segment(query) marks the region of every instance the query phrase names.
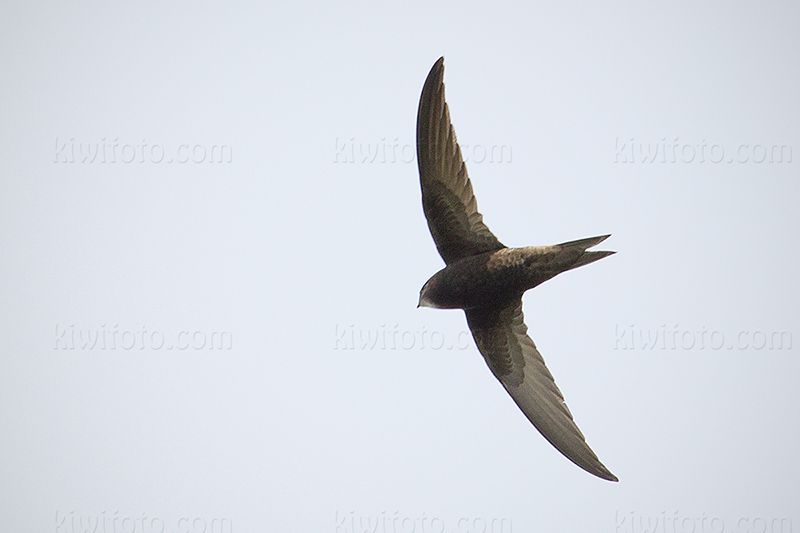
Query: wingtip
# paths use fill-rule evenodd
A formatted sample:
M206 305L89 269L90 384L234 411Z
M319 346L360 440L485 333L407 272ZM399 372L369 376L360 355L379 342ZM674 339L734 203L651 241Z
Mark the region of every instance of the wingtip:
M594 474L602 479L612 482L619 482L619 478L606 469L602 474L595 473L597 474Z
M426 101L432 98L434 99L438 98L444 101L443 92L443 84L444 58L442 55L434 64L431 68L427 76L424 84L420 101L420 110L421 110Z
M609 471L595 456L593 462L586 464L578 461L568 456L566 456L578 466L587 472L601 479L612 482L618 482L619 478Z
M443 78L444 64L444 56L441 56L433 65L430 70L428 77L429 79L436 78L440 80Z
M576 465L585 471L601 479L612 482L618 482L619 478L609 471L599 460L596 455L589 449L591 457L572 456L557 446L555 446L561 453Z

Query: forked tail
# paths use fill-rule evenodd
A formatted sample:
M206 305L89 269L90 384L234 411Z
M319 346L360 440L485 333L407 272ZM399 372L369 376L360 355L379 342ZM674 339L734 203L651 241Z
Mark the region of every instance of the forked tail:
M595 237L566 242L558 245L566 250L577 252L579 255L576 261L567 270L577 268L598 260L617 252L614 251L586 251L587 249L597 245L608 238L611 235L604 235Z

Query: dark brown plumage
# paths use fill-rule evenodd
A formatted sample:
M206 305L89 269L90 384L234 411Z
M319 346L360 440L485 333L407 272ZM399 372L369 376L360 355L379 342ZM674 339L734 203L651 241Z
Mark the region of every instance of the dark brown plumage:
M434 65L425 82L419 104L417 123L417 151L424 212L436 246L447 266L429 279L421 289L419 305L437 308L459 308L465 310L467 321L477 346L491 370L526 416L549 442L574 463L596 476L613 481L618 480L600 461L585 441L533 341L529 338L523 319L521 298L524 292L563 272L592 262L614 253L609 251L586 251L606 239L608 235L548 246L506 248L491 232L483 222L450 120L443 84L444 59L440 58Z

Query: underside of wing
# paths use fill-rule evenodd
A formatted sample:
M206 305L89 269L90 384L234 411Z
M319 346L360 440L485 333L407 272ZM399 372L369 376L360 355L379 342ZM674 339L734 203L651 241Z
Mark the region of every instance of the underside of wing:
M522 311L522 301L518 300L501 310L466 310L467 319L476 343L491 370L527 417L545 438L563 454L580 467L601 478L612 481L618 480L599 460L586 442L564 401L563 397L537 348L528 335Z
M450 118L445 100L443 79L444 61L441 57L434 65L425 82L419 104L417 122L417 154L422 192L423 206L430 230L440 255L449 264L460 259L486 252L505 248L483 222L482 216L477 209L477 204Z

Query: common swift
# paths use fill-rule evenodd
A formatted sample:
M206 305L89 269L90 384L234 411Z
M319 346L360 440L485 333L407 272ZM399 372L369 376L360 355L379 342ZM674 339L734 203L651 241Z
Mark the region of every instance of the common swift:
M433 240L447 266L432 276L420 290L419 306L449 309L463 309L475 342L490 369L529 420L552 445L581 468L605 480L618 481L587 444L537 348L528 335L522 312L522 296L524 292L563 272L591 263L616 252L587 250L605 240L609 235L583 239L555 245L508 248L501 243L483 222L449 115L443 84L444 58L440 58L433 66L424 84L418 109L417 126L417 153L424 211Z

